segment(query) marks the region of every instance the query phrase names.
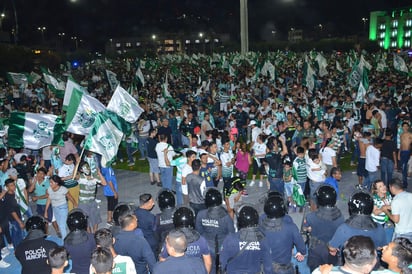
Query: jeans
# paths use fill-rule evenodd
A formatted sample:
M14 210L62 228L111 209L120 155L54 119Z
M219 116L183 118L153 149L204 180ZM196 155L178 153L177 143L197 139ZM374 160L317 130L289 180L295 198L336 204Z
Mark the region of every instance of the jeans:
M176 181L175 192L176 190L176 205L178 206L183 205L183 201L182 186L181 182Z
M140 158L146 158L148 156L147 145L147 141L148 137L140 137L139 135L138 140L139 143L138 143L140 154Z
M173 171L173 168L171 167L160 167L160 176L163 188L165 189L172 190Z
M25 230L21 228L20 227L17 221L13 220L14 221L10 221L10 228L9 226L11 237L12 243L15 248L17 247L24 238L26 233L25 234Z
M273 269L273 273L276 274L294 274L295 272L295 271L294 267L292 263L286 264L284 264L272 263Z
M393 177L394 163L392 160L386 157L382 157L380 162L381 166L381 179L387 186L392 177Z
M182 146L185 147L190 147L190 141L188 137L182 134L181 136Z
M270 191L278 191L283 197L284 193L284 185L281 179L279 178L277 178L269 177L270 189Z
M66 222L68 215L68 207L67 203L62 205L54 207L53 208L53 212L57 223L59 227L61 233L62 239L64 239L68 233L66 227Z
M351 157L351 162L355 162L355 159L358 159L360 156L360 152L359 143L358 141L354 141L354 150Z
M364 187L368 189L369 191L371 190L371 186L374 181L377 180L378 176L378 171L373 171L375 172L368 171L368 175L365 179L363 183Z
M128 159L128 163L134 163L133 153L135 152L135 148L133 147L132 143L126 142L126 151ZM139 144L140 146L140 143Z
M180 148L181 146L181 134L179 133L172 133L172 144L174 148Z
M400 152L400 161L399 163L401 168L402 174L402 179L404 187L407 187L408 163L410 155L410 151L408 150L403 150L401 151Z

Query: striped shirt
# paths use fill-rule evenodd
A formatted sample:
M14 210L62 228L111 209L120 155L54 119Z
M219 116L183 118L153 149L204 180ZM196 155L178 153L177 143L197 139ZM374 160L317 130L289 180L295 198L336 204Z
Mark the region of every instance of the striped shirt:
M307 181L307 169L306 160L303 158L296 157L293 163L293 168L294 174L296 178L295 178L298 183L303 183Z
M382 206L391 204L392 198L389 192L388 191L383 199L376 194L373 195L374 205L378 208L380 209ZM388 216L383 212L382 212L377 215L373 214L374 213L371 214L373 221L379 224L383 224L388 220Z
M94 178L88 179L85 177L81 176L81 177L78 181L80 190L79 199L79 203L87 203L92 201L96 198L95 197L96 186L99 181L99 180Z

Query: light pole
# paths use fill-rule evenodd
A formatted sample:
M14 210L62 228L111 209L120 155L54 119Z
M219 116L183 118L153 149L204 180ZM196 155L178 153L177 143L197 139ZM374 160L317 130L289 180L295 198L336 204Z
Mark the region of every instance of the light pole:
M58 40L59 44L58 44L62 49L64 44L63 41L64 36L65 38L65 34L64 32L60 32L58 33L59 41Z
M363 23L363 30L365 34L366 32L366 24L368 20L368 18L362 17L362 19L361 19Z
M199 39L202 44L203 54L205 54L205 40L203 39L204 35L201 31L199 34L199 38L201 39Z
M1 13L0 16L0 31L2 31L2 23L5 17L5 13Z
M77 52L78 46L78 38L76 36L72 36L71 39L72 40L75 42L75 49Z
M156 41L157 37L156 34L152 34L151 39L152 37L153 45L154 54L157 55L157 50Z
M44 35L45 30L46 32L46 27L42 26L37 28L41 33L42 37L42 42L44 43L45 42Z
M240 27L241 47L241 54L246 54L249 50L248 30L248 0L240 0Z

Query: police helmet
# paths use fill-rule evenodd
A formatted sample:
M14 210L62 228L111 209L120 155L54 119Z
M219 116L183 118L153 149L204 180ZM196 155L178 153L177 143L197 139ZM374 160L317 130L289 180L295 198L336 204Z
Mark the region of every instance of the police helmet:
M266 201L264 205L264 211L268 218L272 219L273 218L280 218L286 215L286 208L285 203L283 198L278 196L270 196Z
M351 215L356 214L369 215L372 213L374 204L372 196L368 193L364 192L355 192L351 197L348 203L349 213Z
M222 203L222 195L217 189L211 188L206 192L205 199L205 204L207 208L212 207L220 206Z
M116 226L120 226L120 223L119 218L127 213L133 213L134 215L134 212L132 208L129 204L123 203L119 203L115 208L113 212L113 219L114 223Z
M242 207L241 208L238 212L237 221L238 219L238 228L241 229L241 228L254 227L258 225L259 219L258 213L254 207L250 206L247 205Z
M185 207L184 206L179 208L174 212L173 217L173 223L175 227L175 228L188 227L194 228L194 219L195 221L193 210L187 207Z
M171 208L175 207L175 198L173 193L169 190L162 190L158 195L158 203L160 210L163 210L167 208Z
M29 231L37 229L42 231L46 233L47 222L46 221L44 218L38 215L37 215L30 217L27 221L25 225L26 230L29 232Z
M81 230L87 230L88 224L88 218L83 211L82 211L78 209L73 209L69 214L67 218L67 225L70 231Z
M332 186L328 185L322 185L316 190L315 195L317 198L318 205L321 207L333 207L336 205L337 195L336 191Z
M270 191L269 193L268 191L267 198L274 197L279 197L283 198L283 196L280 192L276 191Z

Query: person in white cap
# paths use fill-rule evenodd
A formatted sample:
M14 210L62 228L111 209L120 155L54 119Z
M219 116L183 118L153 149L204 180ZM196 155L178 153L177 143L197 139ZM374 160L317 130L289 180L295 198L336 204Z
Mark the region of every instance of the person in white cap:
M251 127L251 142L250 147L254 147L253 146L256 142L256 140L259 134L261 134L262 130L258 127L256 122L255 120L251 120L249 124L249 127Z

